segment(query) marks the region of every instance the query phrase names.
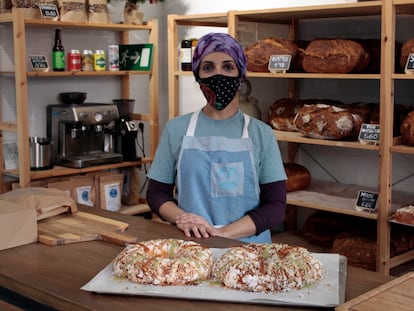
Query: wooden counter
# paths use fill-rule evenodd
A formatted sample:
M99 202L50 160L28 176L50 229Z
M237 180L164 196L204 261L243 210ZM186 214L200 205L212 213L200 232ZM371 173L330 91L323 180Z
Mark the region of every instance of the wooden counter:
M256 305L248 305L229 303L217 303L209 301L198 301L114 295L101 295L80 290L81 287L89 281L110 262L124 247L102 241L93 241L54 246L48 246L37 243L0 251L0 286L1 286L59 310L181 310L229 310L233 309L254 311L259 310L279 310L276 306ZM138 236L138 240L147 240L157 238L184 238L183 234L173 226L156 222L139 217L80 207L81 210L124 221L131 224L126 233ZM346 300L356 297L392 279L379 273L348 267L347 291ZM197 240L204 245L211 247L228 247L241 244L237 241L221 238L210 238ZM309 308L297 308L297 310L313 310Z

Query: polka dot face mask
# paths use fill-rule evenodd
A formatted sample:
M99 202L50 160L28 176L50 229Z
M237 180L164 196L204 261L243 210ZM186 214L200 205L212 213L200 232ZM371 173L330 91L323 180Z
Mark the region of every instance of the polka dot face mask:
M240 86L240 77L232 77L221 75L215 75L210 77L200 79L200 87L208 103L217 110L221 110L225 109L228 105L234 98Z

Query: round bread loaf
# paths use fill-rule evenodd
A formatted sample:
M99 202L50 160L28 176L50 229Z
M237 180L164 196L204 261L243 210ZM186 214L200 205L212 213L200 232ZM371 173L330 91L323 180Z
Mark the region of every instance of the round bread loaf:
M287 177L286 184L286 191L288 192L301 190L305 189L309 187L311 183L311 175L307 168L299 164L295 163L284 163L284 166Z
M413 38L404 42L401 48L401 52L399 62L402 69L406 69L405 68L409 54L414 53L414 38Z
M303 68L306 72L315 73L341 73L360 72L369 64L369 59L366 52L361 44L353 40L339 39L327 39L324 38L320 39L316 39L310 42L305 51L305 55L303 61Z
M277 130L295 132L296 131L296 127L294 123L294 119L299 109L299 108L304 105L292 99L286 98L281 98L276 101L270 106L269 113L269 122L272 127Z
M410 112L409 112L403 120L400 127L400 131L403 144L411 146L414 146L414 111Z
M265 38L254 43L246 48L245 52L247 60L247 70L255 72L269 72L268 66L270 57L272 55L291 55L293 60L295 59L298 51L298 46L292 41L280 38Z

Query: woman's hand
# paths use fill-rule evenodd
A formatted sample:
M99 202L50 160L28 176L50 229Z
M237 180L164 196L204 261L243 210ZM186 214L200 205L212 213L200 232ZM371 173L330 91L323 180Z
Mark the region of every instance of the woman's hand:
M184 232L187 237L191 237L193 233L193 235L198 238L206 238L217 235L216 229L210 224L202 217L198 215L190 213L184 213L177 216L175 222L177 227Z

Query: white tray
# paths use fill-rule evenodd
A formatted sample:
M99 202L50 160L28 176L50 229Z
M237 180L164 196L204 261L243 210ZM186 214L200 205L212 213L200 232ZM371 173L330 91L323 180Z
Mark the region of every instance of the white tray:
M205 281L198 285L190 286L160 286L136 284L125 280L114 279L112 275L112 264L110 264L102 270L90 281L81 288L82 290L105 294L118 294L144 296L175 298L197 300L205 300L244 303L278 305L305 306L311 306L334 307L345 302L346 277L347 273L347 262L346 257L336 254L314 253L315 256L322 262L324 271L323 278L313 286L294 291L279 293L266 293L246 292L237 290L229 289L212 282ZM212 250L216 258L227 249L218 249L216 248Z

